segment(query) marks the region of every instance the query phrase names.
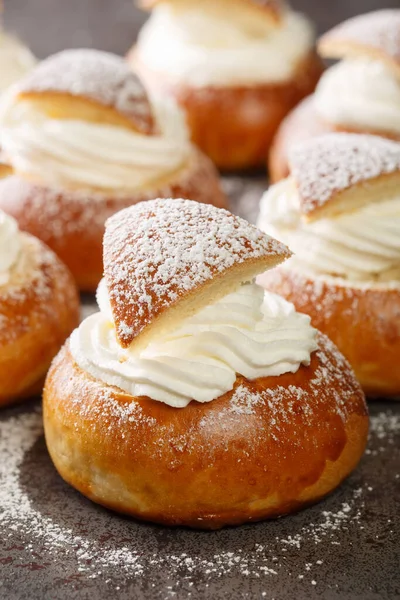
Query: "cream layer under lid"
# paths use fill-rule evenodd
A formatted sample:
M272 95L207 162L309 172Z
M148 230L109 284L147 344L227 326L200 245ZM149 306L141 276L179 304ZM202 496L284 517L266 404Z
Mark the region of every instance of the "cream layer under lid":
M7 93L0 108L1 143L6 157L17 173L43 184L76 189L94 189L106 193L125 194L159 182L184 166L193 152L189 139L184 116L173 102L153 102L153 110L159 134L147 135L121 126L98 123L74 119L61 119L51 118L29 102L17 101L18 87L16 86Z
M254 277L260 272L282 261L290 255L286 247L243 220L222 209L185 200L156 200L136 205L119 213L107 222L104 244L105 276L98 289L97 298L100 311L86 319L73 334L70 341L72 356L79 367L106 384L113 385L134 396L146 396L175 407L184 407L192 401L208 402L233 389L237 375L252 379L296 372L302 364L308 365L316 345L316 331L311 327L309 317L296 312L293 306L274 294L266 292L254 282Z
M21 252L21 238L17 222L11 217L6 214L2 211L0 211L0 286L8 283L12 269L19 259Z
M333 66L324 73L317 87L314 100L316 109L323 119L336 125L352 129L395 134L400 135L400 78L399 73L382 61L365 57L346 59Z
M100 312L88 317L73 334L70 343L72 354L78 365L94 377L117 387L134 396L146 396L175 407L185 407L190 401L209 402L232 389L238 374L251 380L261 377L278 376L288 372L296 372L302 364L309 365L311 353L316 349L315 330L310 326L310 317L296 312L293 305L274 294L265 291L253 282L243 284L234 292L201 310L196 314L182 321L176 329L160 336L140 351L120 346L117 339L106 286L103 279L97 295Z
M294 254L287 264L288 268L295 268L316 273L341 277L356 282L400 281L400 192L396 195L363 205L352 210L350 205L348 211L342 211L339 215L322 218L308 222L302 217L298 190L294 178L290 177L269 188L262 199L258 224L260 228L287 244Z
M259 11L251 18L236 6L229 7L224 3L224 9L218 1L204 4L194 2L176 3L163 3L155 9L139 35L137 50L139 60L152 70L165 73L168 78L197 87L246 85L284 82L291 79L302 61L312 48L314 40L313 28L304 16L288 10L283 14L280 23L272 23L270 18Z

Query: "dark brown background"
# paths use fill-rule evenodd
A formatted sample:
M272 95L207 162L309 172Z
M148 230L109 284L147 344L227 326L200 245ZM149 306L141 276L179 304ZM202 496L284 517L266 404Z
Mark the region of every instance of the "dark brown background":
M140 25L147 16L136 8L131 0L5 0L5 20L7 27L19 34L30 46L39 59L67 47L95 47L122 54L126 52L134 40ZM382 3L378 0L291 0L294 7L311 15L317 24L320 33L336 23L350 16L384 7L400 7L400 0L386 0Z

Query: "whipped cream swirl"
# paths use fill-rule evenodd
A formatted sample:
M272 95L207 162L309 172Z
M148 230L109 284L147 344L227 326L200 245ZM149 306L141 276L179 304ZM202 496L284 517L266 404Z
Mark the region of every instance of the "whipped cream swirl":
M30 51L15 37L0 30L0 93L20 78L35 65L36 61Z
M103 279L99 287L98 298L100 312L88 317L72 335L70 341L71 352L77 364L94 377L117 387L134 396L146 396L174 407L186 407L192 399L201 402L209 402L232 389L238 373L249 379L270 376L278 376L287 372L296 372L302 364L309 365L310 355L317 347L315 337L316 331L310 326L310 317L295 312L294 306L273 293L266 292L255 283L244 284L237 290L182 322L178 329L163 335L140 352L121 348L117 341L106 286Z
M315 107L322 118L335 125L369 131L388 132L400 135L400 80L389 66L380 61L362 58L341 61L325 72L320 81L315 94Z
M191 151L184 116L173 103L154 104L160 135L143 135L128 128L79 120L63 119L52 119L24 102L14 104L15 87L4 100L0 112L1 139L5 155L17 173L21 173L36 181L63 187L98 189L105 192L128 193L157 182L183 167Z
M177 7L164 4L155 8L150 18L140 33L137 46L138 59L152 70L165 73L175 81L181 81L196 87L256 84L285 82L292 77L301 61L313 47L314 31L308 20L300 14L288 11L283 17L281 25L274 25L257 15L250 24L241 12L235 12L235 6L229 7L227 15L216 1L205 6L188 3Z
M9 282L11 269L17 262L21 252L21 239L17 222L11 217L0 211L0 286Z
M295 254L287 263L288 268L294 267L310 272L341 277L356 282L377 282L400 281L400 193L394 198L372 203L358 209L329 218L324 218L309 223L302 220L298 193L293 180L289 178L271 187L265 194L261 202L261 208L258 226L269 234L286 243Z

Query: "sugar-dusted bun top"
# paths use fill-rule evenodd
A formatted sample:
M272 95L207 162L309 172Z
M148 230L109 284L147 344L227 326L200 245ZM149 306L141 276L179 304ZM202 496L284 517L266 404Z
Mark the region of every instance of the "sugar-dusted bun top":
M356 209L365 204L384 198L388 199L400 191L400 144L377 136L362 135L342 133L332 133L303 142L293 147L289 157L291 174L297 186L302 214L310 220Z
M240 283L252 280L255 275L268 269L288 258L291 254L287 247L262 232L242 219L224 210L183 199L158 199L135 205L116 214L107 221L104 242L104 271L117 338L122 347L127 347L134 342L135 347L148 344L152 337L175 327L177 322L197 312L203 307L216 301L239 287Z
M73 49L60 52L44 60L21 81L17 99L34 102L53 118L78 118L85 120L130 126L141 133L150 134L154 132L154 123L152 109L145 90L137 75L133 73L121 57L105 52L88 49Z
M400 77L400 9L386 9L361 15L348 20L334 28L321 37L318 44L318 49L322 56L332 58L340 58L364 56L384 61L390 65Z
M283 0L202 0L202 4L218 4L222 10L226 10L228 15L230 10L242 9L246 11L250 11L259 15L273 23L279 23L286 4ZM168 4L176 6L189 6L192 4L199 6L197 0L138 0L138 5L144 9L151 9L160 4Z

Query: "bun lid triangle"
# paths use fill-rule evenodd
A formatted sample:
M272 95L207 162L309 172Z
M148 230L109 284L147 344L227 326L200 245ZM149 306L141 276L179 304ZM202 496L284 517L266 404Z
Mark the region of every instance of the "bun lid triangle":
M392 197L399 193L400 185L400 143L375 136L343 133L330 133L295 145L290 152L289 159L290 172L298 191L300 203L300 210L306 220L312 220L354 210L369 203Z
M158 5L165 4L178 7L194 5L200 9L209 4L214 10L219 9L226 14L230 14L237 9L252 13L256 16L266 18L271 24L279 24L287 6L285 0L137 0L138 6L145 10L150 10Z
M174 328L180 321L235 290L243 282L250 281L258 274L273 267L291 256L290 250L283 244L265 234L249 223L225 210L196 202L182 199L157 199L132 206L114 215L107 221L104 239L104 273L118 340L122 347L147 345L155 336Z
M342 58L364 56L384 61L400 76L400 9L384 9L354 17L333 28L321 37L318 43L318 51L323 57L332 58Z
M53 118L75 118L108 124L114 124L129 127L143 134L154 134L156 129L151 106L145 89L137 76L122 57L106 52L88 49L71 49L54 54L40 63L20 81L14 95L14 102L23 101L34 102L37 107Z

